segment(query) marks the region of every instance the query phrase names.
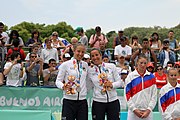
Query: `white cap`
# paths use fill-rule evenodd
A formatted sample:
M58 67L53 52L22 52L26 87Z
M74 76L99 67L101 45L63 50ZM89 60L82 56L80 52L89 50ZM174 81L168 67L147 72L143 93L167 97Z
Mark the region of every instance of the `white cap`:
M128 70L123 69L121 72L121 74L128 74Z
M65 53L64 57L66 58L70 57L70 54L69 53Z
M91 57L87 54L84 54L84 58L88 59L89 58Z

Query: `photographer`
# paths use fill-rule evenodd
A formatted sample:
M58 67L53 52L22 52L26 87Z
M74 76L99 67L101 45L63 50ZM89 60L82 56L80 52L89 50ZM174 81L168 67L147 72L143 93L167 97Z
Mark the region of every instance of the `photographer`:
M28 62L26 62L25 67L26 72L27 76L27 81L26 86L39 86L39 77L42 73L43 65L43 60L41 58L37 58L37 54L32 52L29 57L30 57L30 61Z
M96 34L91 35L89 42L90 46L90 47L95 48L100 48L100 44L99 46L100 41L103 41L106 45L108 42L108 41L106 37L104 37L106 36L101 33L101 28L98 26L95 28Z
M18 53L14 53L10 55L12 56L10 57L11 59L8 63L7 61L4 67L4 71L3 73L6 77L7 75L6 85L9 86L21 86L22 83L21 82L20 78L24 77L23 76L23 64L20 59L20 54Z
M55 87L56 86L55 83L57 77L58 71L58 66L57 68L56 64L57 66L56 61L55 59L50 59L49 62L49 68L43 70L44 85L45 86L50 86Z

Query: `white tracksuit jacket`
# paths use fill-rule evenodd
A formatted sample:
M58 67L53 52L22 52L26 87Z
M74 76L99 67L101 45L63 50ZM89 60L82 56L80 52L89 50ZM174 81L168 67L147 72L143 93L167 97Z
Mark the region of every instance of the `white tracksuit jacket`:
M66 94L64 91L64 98L72 100L81 100L86 99L87 92L86 81L87 77L88 65L86 62L82 61L79 62L79 63L78 65L76 59L72 59L72 60L67 61L63 63L60 65L58 75L56 81L56 86L61 89L63 89L64 84L63 83L64 80L66 84L68 81L67 77L70 75L72 75L76 77L76 81L77 80L79 79L79 75L80 75L80 85L81 91L78 93L76 90L76 94ZM79 67L77 66L79 65Z
M136 109L144 110L148 109L152 111L154 108L156 104L157 100L157 89L154 75L146 70L145 74L142 76L141 77L137 70L135 70L129 74L125 80L125 90L124 88L125 93L125 95L124 93L128 105L128 109L133 112Z
M175 118L180 118L180 84L177 84L176 87L171 86L170 82L169 84L168 82L166 85L162 87L159 93L159 111L161 112L162 116L163 119L166 120L171 120Z
M115 65L111 63L105 63L103 62L99 67L95 65L93 67L89 67L88 74L88 79L87 86L89 89L93 87L93 99L94 101L106 103L114 101L118 99L116 89L114 88L118 88L122 86L123 84L123 82L120 77L118 73ZM99 85L99 80L98 75L101 73L106 73L108 77L108 80L112 81L113 83L112 82L113 87L111 91L106 91L108 92L104 95L101 94L101 91L103 87Z

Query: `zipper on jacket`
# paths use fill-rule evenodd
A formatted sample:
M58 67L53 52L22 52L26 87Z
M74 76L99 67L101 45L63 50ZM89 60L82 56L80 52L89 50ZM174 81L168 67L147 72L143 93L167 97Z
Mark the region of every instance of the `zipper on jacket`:
M79 76L78 74L79 78L78 78L80 82L80 74L79 65L79 61L77 59L78 70ZM78 92L77 100L79 100L79 97L80 93Z

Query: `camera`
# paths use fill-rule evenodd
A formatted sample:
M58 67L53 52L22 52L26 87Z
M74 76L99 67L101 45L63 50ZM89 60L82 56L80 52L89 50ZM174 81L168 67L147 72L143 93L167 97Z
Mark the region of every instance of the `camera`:
M155 39L155 36L152 36L151 39L151 41L155 41L156 37Z
M37 64L41 61L39 60L35 62L37 63Z

